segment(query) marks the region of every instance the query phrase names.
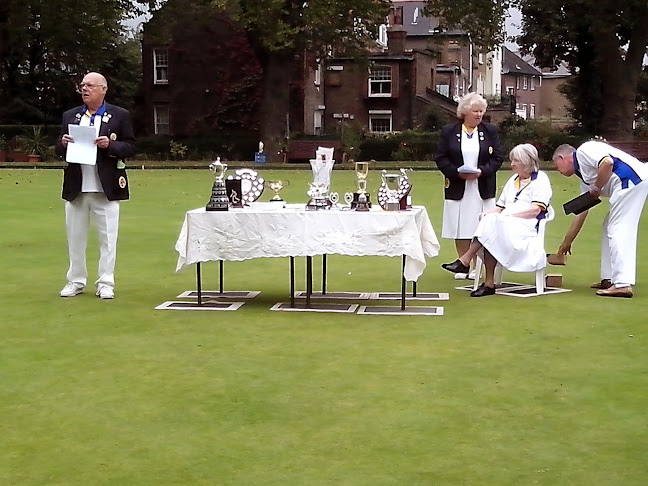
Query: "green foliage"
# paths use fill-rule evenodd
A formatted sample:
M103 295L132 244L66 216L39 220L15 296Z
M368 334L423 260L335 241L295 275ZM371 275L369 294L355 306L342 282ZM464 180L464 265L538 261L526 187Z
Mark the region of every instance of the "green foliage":
M254 154L258 148L258 138L253 136L243 136L229 135L177 138L171 140L169 136L159 135L145 137L138 137L137 144L136 160L168 160L170 156L174 161L181 158L191 160L214 160L218 155L224 160L253 160Z
M504 16L510 6L517 6L522 12L522 34L515 39L525 53L532 53L538 67L557 67L564 61L577 79L570 93L574 107L574 115L588 130L608 134L616 139L630 136L634 112L634 102L638 78L648 43L648 3L644 0L626 0L621 9L619 2L592 0L507 0L492 2L469 0L457 3L453 0L427 0L429 12L445 18L440 27L459 27L470 33L473 41L482 46L492 46L500 41ZM600 105L600 112L591 112L592 108Z
M392 154L396 152L399 148L399 140L394 135L391 134L387 135L371 135L362 141L360 148L360 153L357 160L366 161L374 160L379 161L388 161L392 160Z
M553 128L549 122L533 120L527 121L516 116L512 116L507 118L499 124L500 134L502 149L505 160L508 160L508 155L511 149L516 145L523 143L532 143L538 150L541 160L551 160L552 154L556 147L564 143L568 143L576 147L592 137L582 134L570 134Z
M413 130L406 130L395 135L399 143L399 149L392 153L392 159L400 161L410 161L433 160L438 144L440 135L439 131L429 132Z
M22 135L18 139L18 147L21 151L25 151L31 155L43 155L48 145L48 138L42 126L32 126L31 128L25 129Z
M131 70L134 66L119 67L110 63L118 63L121 46L120 33L124 30L120 23L126 15L138 12L140 7L132 0L84 0L82 7L76 0L64 0L53 2L38 0L5 0L0 7L0 36L3 40L0 45L0 122L20 122L29 121L33 123L54 122L59 120L63 110L79 103L79 96L75 91L75 86L86 72L94 70L124 75L129 79L136 81L138 70ZM115 80L117 85L123 81Z
M348 159L361 160L357 158L361 155L361 144L366 135L363 127L358 122L344 122L337 125L336 129L342 142L342 148Z
M406 131L390 134L383 135L373 134L367 136L362 142L360 146L360 154L358 160L395 161L412 161L433 160L439 140L439 132L428 132L416 130L406 130Z
M383 23L388 11L389 3L371 0L333 0L325 2L312 2L277 0L213 0L212 4L237 20L247 30L260 52L282 52L299 53L306 48L312 53L323 53L328 48L341 49L348 53L356 52L369 46L377 37L378 26Z
M444 125L455 119L454 117L449 115L441 110L433 105L424 112L417 128L421 130L431 132L440 130Z
M174 140L170 140L169 145L170 143L170 153L173 160L183 160L188 152L188 147L179 142L175 142Z

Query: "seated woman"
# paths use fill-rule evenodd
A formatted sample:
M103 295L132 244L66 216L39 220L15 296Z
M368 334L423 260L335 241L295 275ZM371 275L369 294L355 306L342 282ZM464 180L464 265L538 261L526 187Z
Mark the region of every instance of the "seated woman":
M494 271L498 262L508 270L516 272L533 272L546 266L546 257L543 241L538 241L537 230L539 220L545 217L552 197L552 190L548 176L539 170L539 159L537 149L532 144L519 144L510 151L511 169L514 174L507 182L494 209L481 214L479 223L469 249L455 262L441 266L452 273L464 273L468 271L470 262L479 252L483 252L483 259L485 267L485 283L471 293L471 297L480 297L495 294Z

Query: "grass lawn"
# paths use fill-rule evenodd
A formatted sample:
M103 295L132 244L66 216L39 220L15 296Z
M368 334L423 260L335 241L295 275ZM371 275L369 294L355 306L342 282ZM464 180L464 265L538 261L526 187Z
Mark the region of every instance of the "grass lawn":
M208 170L130 170L132 200L122 204L114 301L100 301L91 290L98 257L95 233L91 234L88 247L89 289L74 299L60 299L67 262L60 170L1 170L0 301L0 485L548 485L645 485L648 481L648 345L646 310L648 306L648 220L641 221L635 299L598 298L588 286L599 278L600 225L608 202L593 210L566 266L548 269L561 274L570 293L524 299L500 296L472 300L439 265L455 258L453 242L443 239L440 257L431 260L418 285L421 292L450 292L443 317L375 316L269 312L271 304L289 298L288 259L262 259L224 265L228 290L259 290L262 294L236 312L155 311L154 307L195 286L194 268L176 274L174 246L186 211L207 204L213 177ZM328 260L328 290L400 291L399 258L355 258L332 256ZM438 172L415 171L411 175L414 203L426 205L436 232L441 233L442 179ZM551 173L557 218L547 226L547 251L555 251L570 221L560 205L578 193L578 182ZM292 184L281 193L288 202L305 202L310 171L262 171L263 177L289 179ZM334 171L332 189L341 193L354 189L352 171ZM217 263L203 265L204 289L218 288ZM304 288L304 261L297 259L298 287ZM516 281L533 282L532 274L506 274ZM375 195L380 174L370 172L370 188ZM509 174L500 174L500 189Z

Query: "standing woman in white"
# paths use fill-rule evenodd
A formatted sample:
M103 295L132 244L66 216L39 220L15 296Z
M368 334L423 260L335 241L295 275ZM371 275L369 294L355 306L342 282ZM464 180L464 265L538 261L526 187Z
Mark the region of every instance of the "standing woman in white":
M480 214L495 207L496 181L496 173L502 163L502 157L497 127L482 121L488 102L478 93L469 93L460 100L457 109L458 122L449 124L443 127L435 160L438 167L445 177L445 197L442 230L442 238L454 239L458 256L463 255L468 249L478 223ZM469 264L459 273L469 274Z

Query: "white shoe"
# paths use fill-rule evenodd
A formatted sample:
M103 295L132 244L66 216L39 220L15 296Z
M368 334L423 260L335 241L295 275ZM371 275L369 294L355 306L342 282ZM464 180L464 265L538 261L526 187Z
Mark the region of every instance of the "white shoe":
M99 286L97 290L96 295L102 299L113 299L114 297L114 291L111 287L104 285L100 286Z
M454 276L455 279L458 280L464 280L468 278L468 274L464 273L455 273Z
M60 296L65 298L69 297L73 297L80 294L84 292L84 288L72 282L68 282L60 292Z
M468 274L467 279L472 280L474 280L476 275L476 271L474 270L473 270Z

